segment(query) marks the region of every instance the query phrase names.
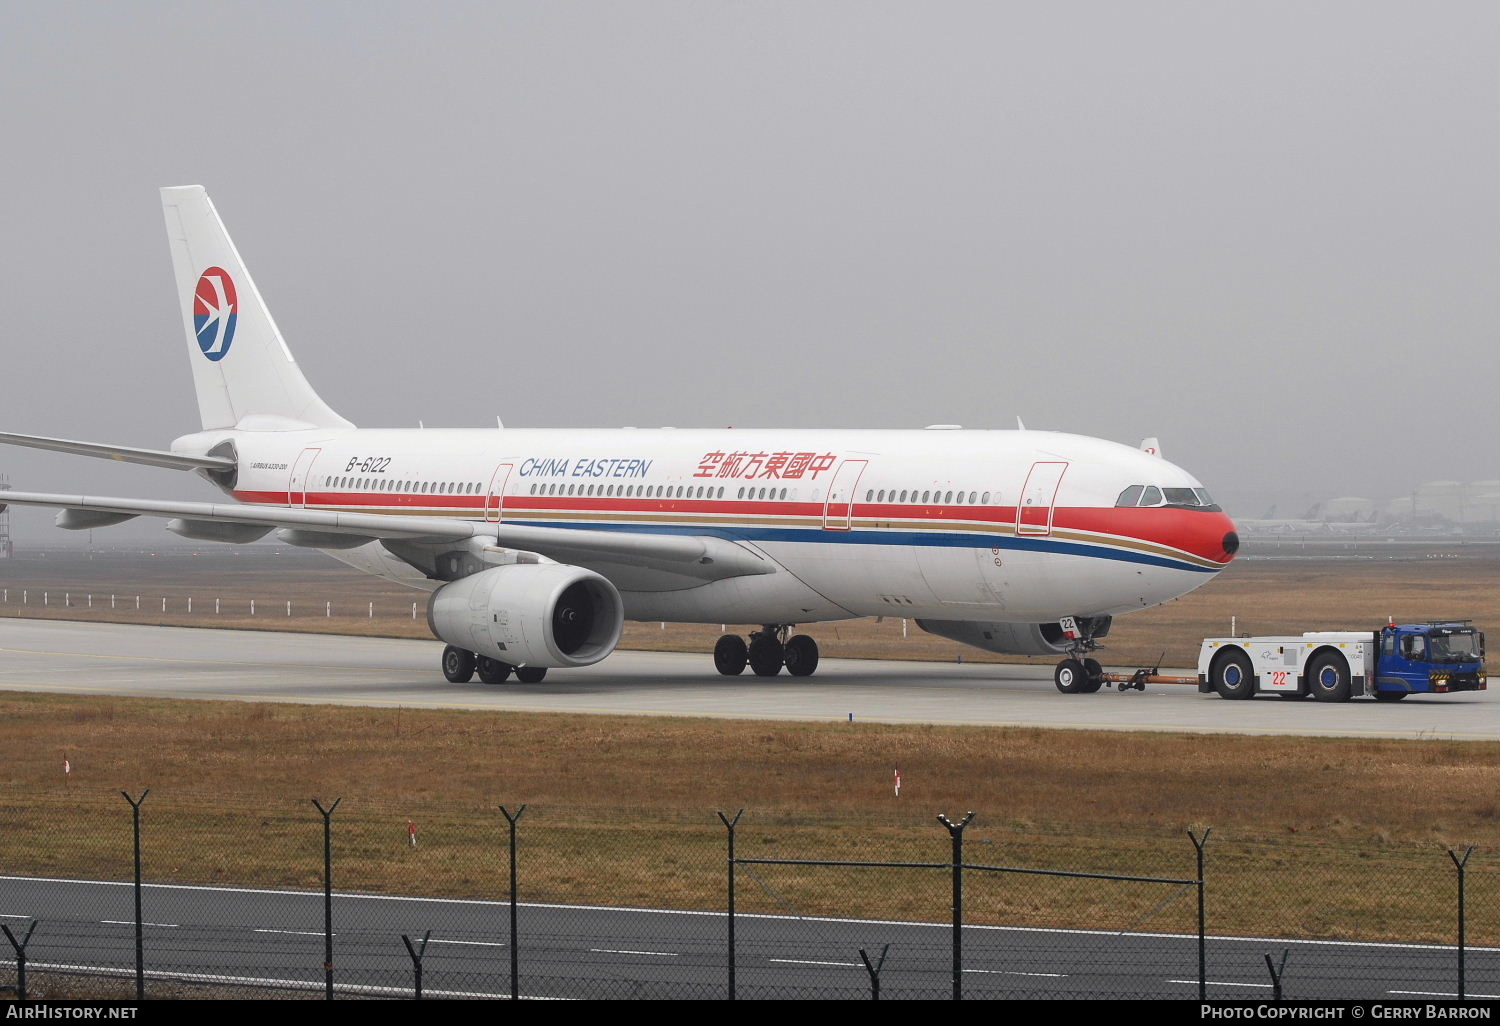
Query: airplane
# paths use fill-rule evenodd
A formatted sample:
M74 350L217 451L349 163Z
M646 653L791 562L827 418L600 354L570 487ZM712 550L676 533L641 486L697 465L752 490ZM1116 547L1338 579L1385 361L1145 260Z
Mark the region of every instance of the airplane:
M930 633L994 652L1060 656L1053 681L1064 694L1098 691L1102 666L1091 657L1117 615L1168 601L1199 587L1227 567L1240 546L1234 524L1193 476L1163 458L1154 438L1137 447L1085 436L1036 430L963 430L950 424L910 430L398 429L357 428L325 403L303 376L204 188L189 185L160 190L202 427L157 450L23 434L0 434L1 442L197 473L233 501L199 502L8 492L5 504L56 508L59 528L96 529L141 516L166 518L166 529L186 539L248 544L274 531L282 543L319 549L357 569L429 592L427 614L446 680L539 683L549 668L596 664L617 647L624 620L759 624L747 637L725 633L713 648L714 666L723 675L811 675L819 663L819 646L796 626L875 615L909 617Z

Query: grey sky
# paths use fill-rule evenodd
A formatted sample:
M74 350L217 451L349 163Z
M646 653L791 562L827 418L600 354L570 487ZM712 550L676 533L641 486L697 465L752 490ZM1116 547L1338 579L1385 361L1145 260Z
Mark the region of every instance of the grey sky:
M307 375L332 406L360 425L547 426L1015 426L1077 431L1133 443L1150 434L1242 516L1340 494L1398 496L1424 480L1500 477L1500 6L1485 2L709 3L10 3L0 37L4 154L0 428L157 447L198 426L156 188L197 182L207 186ZM0 468L22 489L206 498L209 487L183 475L19 450L0 452Z

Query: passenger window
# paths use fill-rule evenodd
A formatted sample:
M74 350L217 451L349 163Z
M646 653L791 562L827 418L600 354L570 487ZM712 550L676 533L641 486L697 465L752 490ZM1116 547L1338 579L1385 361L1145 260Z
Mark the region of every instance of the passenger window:
M780 499L784 501L787 497L787 489L783 488L780 493Z
M898 501L904 504L907 500L908 491L903 489L900 493L900 497Z
M1139 504L1139 501L1144 490L1144 486L1138 485L1132 485L1123 490L1116 502L1116 507L1133 507Z
M943 500L945 504L951 504L953 500L953 492L949 491L946 495L945 499Z
M990 492L987 491L982 493L981 500L980 500L982 504L987 505L990 503Z
M925 504L929 502L930 491L924 490L921 501Z

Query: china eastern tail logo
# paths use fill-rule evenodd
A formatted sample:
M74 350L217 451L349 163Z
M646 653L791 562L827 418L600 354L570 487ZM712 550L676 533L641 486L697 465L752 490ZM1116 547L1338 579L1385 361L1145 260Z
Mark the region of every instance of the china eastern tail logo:
M227 354L232 343L237 321L237 293L230 274L219 267L210 267L201 274L196 286L193 305L193 321L198 345L205 357L212 361L219 361Z

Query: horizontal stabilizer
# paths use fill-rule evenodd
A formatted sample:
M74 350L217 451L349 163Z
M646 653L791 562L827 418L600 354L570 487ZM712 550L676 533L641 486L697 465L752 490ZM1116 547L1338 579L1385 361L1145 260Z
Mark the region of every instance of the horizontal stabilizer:
M146 449L12 433L0 433L0 443L17 445L178 470L234 470L236 465L234 460L222 457L185 455L168 451Z

